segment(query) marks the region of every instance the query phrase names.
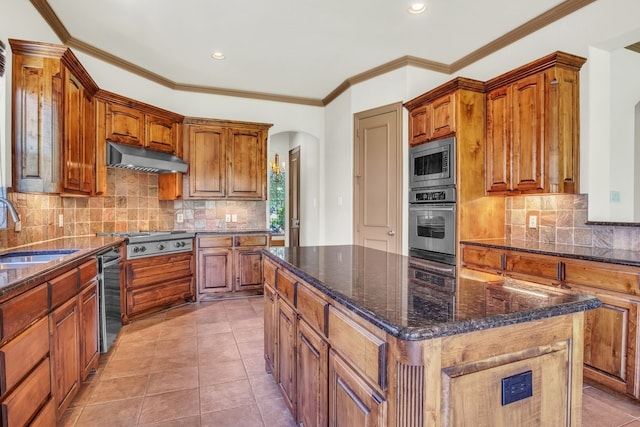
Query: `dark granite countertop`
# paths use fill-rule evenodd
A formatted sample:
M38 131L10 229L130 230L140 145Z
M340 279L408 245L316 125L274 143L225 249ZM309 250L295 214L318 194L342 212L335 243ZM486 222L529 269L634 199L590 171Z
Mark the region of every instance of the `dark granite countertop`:
M357 246L282 247L273 248L263 251L269 258L352 311L391 335L404 340L422 340L520 323L597 308L601 305L599 299L583 294L561 292L549 287L484 273L466 272L458 276L455 281L455 292L446 292L437 284L439 277L431 273L423 274L426 280L415 280L415 268L421 269L407 257ZM502 302L509 303L492 304L494 294Z
M559 244L553 244L496 238L492 239L462 240L461 243L500 249L513 250L525 252L579 259L631 266L640 267L640 251L622 250L589 247Z
M47 277L70 268L87 257L95 255L109 248L118 246L125 240L120 237L112 237L88 235L88 236L65 237L1 250L0 255L7 253L16 252L74 249L77 251L53 261L26 268L14 268L0 269L0 302L20 293L24 292L46 281Z

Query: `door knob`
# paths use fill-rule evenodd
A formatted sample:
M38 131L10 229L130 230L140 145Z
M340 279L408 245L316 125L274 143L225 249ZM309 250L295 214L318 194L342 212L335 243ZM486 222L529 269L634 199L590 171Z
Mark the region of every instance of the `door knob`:
M389 236L395 236L396 232L394 230L390 230L388 233Z

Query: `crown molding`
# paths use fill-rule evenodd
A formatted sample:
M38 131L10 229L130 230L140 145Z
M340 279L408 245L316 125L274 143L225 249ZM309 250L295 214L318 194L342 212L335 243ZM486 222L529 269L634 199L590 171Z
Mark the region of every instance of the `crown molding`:
M411 56L404 56L378 66L348 78L322 99L300 97L189 84L176 82L79 40L72 36L46 0L30 0L32 4L63 43L84 53L166 87L175 90L218 95L315 106L326 106L354 85L406 66L411 66L450 75L480 60L554 22L596 1L597 0L567 0L494 40L450 64L446 64Z

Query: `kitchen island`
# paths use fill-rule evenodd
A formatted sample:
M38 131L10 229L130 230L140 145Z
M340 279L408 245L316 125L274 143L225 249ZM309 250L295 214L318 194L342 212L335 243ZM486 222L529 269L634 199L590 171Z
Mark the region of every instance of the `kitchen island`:
M383 425L387 426L500 425L581 425L583 329L584 311L596 308L601 304L596 298L490 274L465 271L453 278L442 276L418 260L357 246L274 248L264 251L265 355L267 370L271 372L298 425Z

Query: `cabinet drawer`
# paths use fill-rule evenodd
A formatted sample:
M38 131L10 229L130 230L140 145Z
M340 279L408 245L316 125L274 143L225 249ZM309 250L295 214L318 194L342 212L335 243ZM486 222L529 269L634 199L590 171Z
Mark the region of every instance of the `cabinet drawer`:
M159 257L152 257L128 262L126 266L126 285L127 289L135 289L158 284L166 283L172 280L186 277L191 278L193 274L192 263L192 253L184 254L167 255Z
M97 275L97 259L93 259L83 264L79 267L80 275L80 287L92 281Z
M276 288L279 294L290 303L291 306L295 306L295 278L289 275L280 269L278 269L277 273Z
M318 333L326 335L326 318L328 307L328 303L314 293L307 284L298 282L297 293L296 297L297 309L306 322L310 324Z
M48 319L46 316L13 340L8 343L0 349L0 396L4 396L7 391L10 390L20 382L26 374L44 358L49 351L49 342Z
M2 403L2 420L9 426L24 426L48 398L51 392L50 381L50 367L49 358L46 358L25 380L21 385L8 396Z
M48 310L48 289L46 283L11 299L0 305L0 342L12 336L40 317L44 316Z
M56 410L54 400L50 399L39 413L33 420L30 424L30 427L48 427L56 425Z
M198 238L198 247L202 248L223 247L233 247L233 236L204 236Z
M268 239L268 235L239 235L234 237L234 246L267 246Z
M382 390L386 390L386 342L365 329L347 317L335 308L330 305L328 317L328 338L331 345L340 355L349 361L370 380L379 386Z
M494 272L499 272L502 270L503 254L504 252L488 248L479 247L462 246L462 262L465 267L477 267L483 269L487 269Z
M564 259L564 281L570 283L632 294L639 295L640 270L632 267L627 267L611 264Z
M264 260L263 267L264 281L274 288L276 287L276 274L279 268L275 264L266 259Z
M137 289L127 292L127 303L128 307L127 312L131 317L154 309L171 306L178 302L191 299L192 291L192 278L184 278L176 280L164 282L160 284L140 289Z
M560 273L561 265L558 258L532 254L532 255L514 252L507 252L505 265L507 273L514 273L541 278L555 280L560 280Z
M70 299L78 293L79 285L78 278L79 280L78 270L74 268L66 273L53 279L49 282L51 299L51 307L54 308Z

